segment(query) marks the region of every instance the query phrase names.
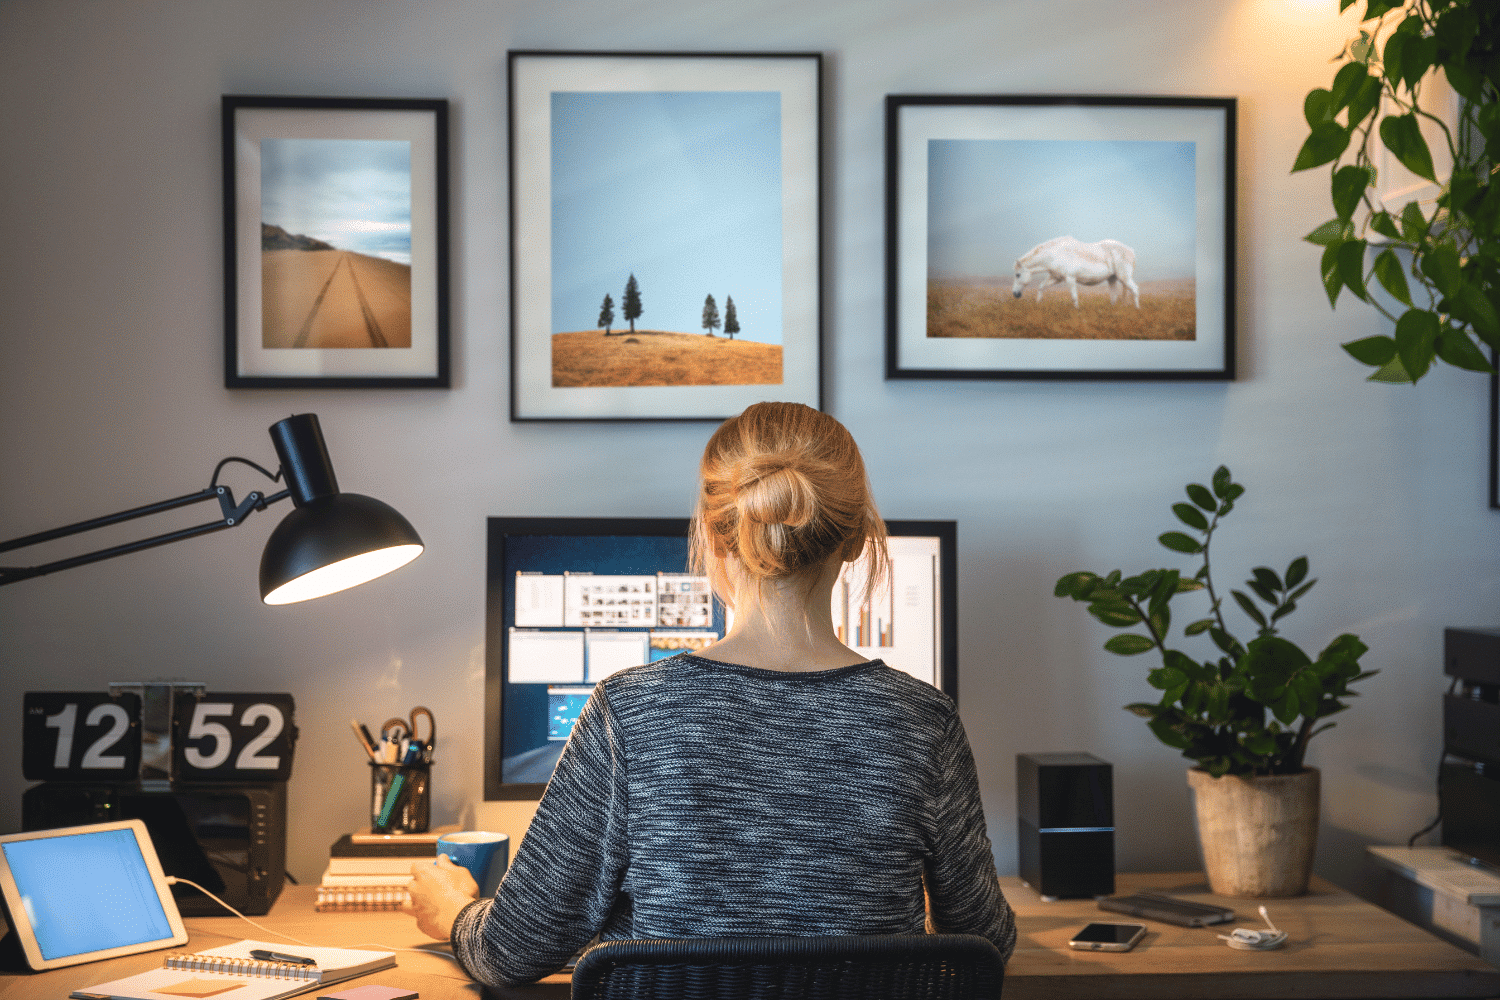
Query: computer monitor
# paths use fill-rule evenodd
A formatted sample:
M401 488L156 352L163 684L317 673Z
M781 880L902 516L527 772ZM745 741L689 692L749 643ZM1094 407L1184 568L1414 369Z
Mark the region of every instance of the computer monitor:
M613 672L704 647L723 636L731 619L712 595L706 578L689 573L688 518L488 518L484 785L486 800L540 798L578 714L596 684ZM842 642L873 659L878 658L957 697L956 523L952 521L887 521L890 565L886 584L864 597L864 561L848 564L834 589L831 611Z

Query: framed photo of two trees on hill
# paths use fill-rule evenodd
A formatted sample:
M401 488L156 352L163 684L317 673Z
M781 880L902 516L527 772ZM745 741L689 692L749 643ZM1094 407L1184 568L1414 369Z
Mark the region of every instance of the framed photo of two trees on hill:
M225 386L232 388L351 387L449 387L447 235L447 101L433 99L362 99L225 95L222 99L225 253Z
M759 400L796 401L819 407L821 382L820 114L821 58L814 54L511 51L508 55L510 146L512 420L723 420Z
M1018 95L987 96L887 95L887 378L1228 380L1234 377L1234 284L1235 100L1231 98Z

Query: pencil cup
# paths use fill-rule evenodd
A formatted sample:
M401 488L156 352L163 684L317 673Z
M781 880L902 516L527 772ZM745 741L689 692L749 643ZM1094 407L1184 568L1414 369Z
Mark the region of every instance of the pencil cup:
M430 764L419 762L407 765L371 763L371 827L373 831L383 833L420 833L428 831L430 812ZM394 802L387 802L393 794Z
M464 831L444 834L436 841L436 855L447 855L452 862L468 869L479 887L481 897L493 897L508 864L508 834L478 831Z

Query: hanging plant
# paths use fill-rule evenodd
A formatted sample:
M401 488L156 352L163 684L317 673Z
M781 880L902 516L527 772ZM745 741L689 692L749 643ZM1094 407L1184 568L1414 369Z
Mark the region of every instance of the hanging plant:
M1428 372L1435 358L1470 371L1492 370L1481 345L1500 350L1500 191L1495 172L1500 155L1500 3L1495 0L1367 0L1361 31L1334 60L1341 63L1330 88L1312 90L1303 103L1310 132L1295 161L1293 172L1331 164L1331 199L1336 215L1313 230L1305 239L1324 248L1319 269L1331 306L1345 288L1394 322L1394 334L1368 337L1342 345L1356 360L1376 368L1371 380L1414 383ZM1374 155L1382 146L1413 174L1442 186L1432 213L1425 213L1416 199L1399 206L1386 205L1371 190L1379 180ZM1422 93L1433 70L1440 71L1459 98L1457 121L1445 121L1422 106ZM1437 177L1431 148L1421 130L1423 121L1432 123L1445 141L1453 167L1446 178ZM1404 312L1373 295L1376 283ZM1340 0L1341 13L1358 0Z

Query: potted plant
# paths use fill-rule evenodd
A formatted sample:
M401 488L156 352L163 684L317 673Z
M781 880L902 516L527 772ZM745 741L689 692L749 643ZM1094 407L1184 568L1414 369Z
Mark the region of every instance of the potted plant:
M1151 569L1132 576L1075 571L1058 579L1054 593L1086 604L1090 613L1107 626L1124 630L1104 643L1105 650L1127 657L1156 651L1161 663L1147 674L1147 682L1162 693L1158 701L1127 704L1124 708L1145 718L1154 735L1196 764L1187 775L1195 794L1200 839L1211 889L1226 896L1294 896L1306 891L1317 835L1319 774L1304 764L1308 741L1335 724L1325 719L1345 709L1351 684L1374 675L1358 665L1367 648L1355 635L1342 634L1313 659L1279 633L1278 627L1313 586L1305 556L1294 559L1280 575L1266 566L1253 569L1245 591L1231 589L1228 595L1257 629L1256 637L1243 643L1232 633L1224 614L1225 598L1214 585L1210 559L1213 535L1245 490L1221 465L1208 486L1187 484L1188 501L1173 504L1174 515L1192 532L1168 531L1158 539L1169 550L1201 558L1201 566L1189 577L1174 569ZM1207 636L1217 655L1201 661L1172 646L1173 600L1186 592L1204 592L1208 609L1180 629L1184 638Z
M1293 172L1330 164L1334 217L1315 228L1305 239L1324 247L1319 271L1332 305L1345 287L1394 322L1393 336L1378 335L1343 344L1350 356L1376 368L1371 380L1414 383L1428 371L1435 358L1464 369L1485 372L1492 370L1481 345L1500 349L1500 191L1495 172L1500 157L1500 4L1493 0L1367 0L1360 32L1333 61L1342 62L1329 88L1313 89L1303 103L1310 132L1294 163ZM1387 205L1371 188L1379 181L1376 157L1382 146L1408 170L1441 188L1427 212L1417 200ZM1456 115L1447 120L1422 103L1422 94L1439 71L1458 97ZM1443 138L1452 167L1446 178L1439 178L1422 122ZM1376 282L1390 298L1386 303L1372 293ZM1341 13L1357 0L1340 0Z

